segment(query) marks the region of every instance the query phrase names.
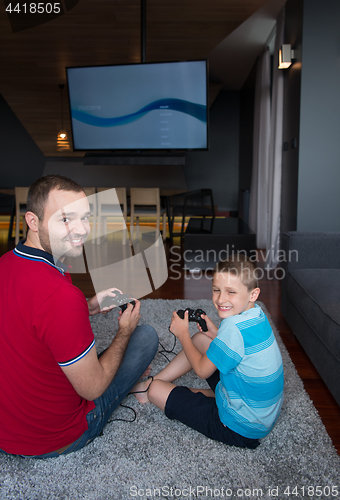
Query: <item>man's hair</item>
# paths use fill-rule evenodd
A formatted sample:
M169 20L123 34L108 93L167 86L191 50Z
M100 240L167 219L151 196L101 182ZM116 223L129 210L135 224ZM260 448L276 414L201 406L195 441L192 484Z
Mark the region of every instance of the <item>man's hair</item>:
M80 185L71 179L61 175L51 174L37 179L30 187L29 189L27 201L27 211L33 212L37 216L40 221L42 221L44 217L45 206L50 192L55 189L69 191L80 192L84 190Z
M239 277L242 283L247 287L248 291L250 291L258 287L258 282L256 274L256 266L254 263L247 259L247 257L243 255L233 255L226 259L220 261L215 267L213 271L213 276L217 273L230 273L231 275Z

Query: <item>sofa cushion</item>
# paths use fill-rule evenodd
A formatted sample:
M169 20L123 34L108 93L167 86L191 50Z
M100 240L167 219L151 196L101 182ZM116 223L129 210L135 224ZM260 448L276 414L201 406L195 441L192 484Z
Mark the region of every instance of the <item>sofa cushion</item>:
M336 357L340 360L340 269L300 269L292 271L288 278L287 287L287 292L289 297L321 340Z

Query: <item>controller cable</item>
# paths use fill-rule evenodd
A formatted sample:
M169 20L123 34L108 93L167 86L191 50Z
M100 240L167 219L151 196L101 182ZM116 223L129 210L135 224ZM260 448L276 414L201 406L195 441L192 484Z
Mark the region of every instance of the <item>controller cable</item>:
M114 421L119 421L131 423L135 421L137 417L137 413L136 412L133 408L127 405L120 403L120 406L124 408L126 408L132 411L134 415L131 420L129 420L122 418L111 418L106 422L109 423L110 423Z
M169 332L173 335L174 339L174 341L173 345L170 349L166 349L163 344L159 341L160 347L161 345L162 350L158 351L158 354L160 354L164 356L167 360L168 362L172 361L168 358L167 354L172 354L176 355L177 354L174 350L176 345L177 339L177 337L171 332L170 327L172 325L169 325ZM120 406L128 409L132 411L134 415L133 414L133 418L129 420L121 418L110 418L107 423L110 423L114 421L121 421L131 423L135 421L137 417L137 414L135 410L131 407L127 405L122 405L124 404L120 403Z
M172 354L176 355L176 352L174 352L174 349L176 345L177 340L176 336L172 333L169 325L169 330L171 334L172 334L174 338L174 342L172 348L170 349L166 349L162 343L160 341L159 343L162 349L157 353L162 355L166 358L169 363L170 361L166 354ZM116 421L121 421L131 423L135 421L137 417L137 414L135 410L131 407L127 405L123 405L121 402L120 404L121 407L126 408L132 411L133 412L133 416L130 420L122 418L110 418L107 423L110 423Z
M176 355L176 353L174 350L177 340L176 336L172 333L169 325L169 332L173 335L174 339L174 342L172 348L169 350L165 348L163 344L159 341L160 346L163 349L157 352L162 355L166 358L169 363L170 361L170 359L165 355L168 354L172 354Z

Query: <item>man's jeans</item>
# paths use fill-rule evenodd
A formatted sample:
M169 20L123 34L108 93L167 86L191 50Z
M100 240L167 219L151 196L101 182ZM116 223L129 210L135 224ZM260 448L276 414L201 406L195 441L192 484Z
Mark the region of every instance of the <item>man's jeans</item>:
M98 436L102 431L114 410L126 396L141 377L153 359L157 352L158 346L158 337L154 328L148 325L140 325L135 330L132 335L122 363L116 375L110 385L102 395L94 401L96 407L87 414L88 430L73 443L62 453L53 452L41 455L37 455L29 458L50 458L68 454L84 447Z

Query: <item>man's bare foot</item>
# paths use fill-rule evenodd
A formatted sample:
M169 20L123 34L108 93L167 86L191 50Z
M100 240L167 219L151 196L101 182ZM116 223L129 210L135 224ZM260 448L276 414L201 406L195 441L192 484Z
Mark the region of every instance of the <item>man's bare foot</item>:
M147 391L153 380L149 379L141 382L138 382L133 388L130 393L134 395L140 403L144 404L149 402L148 393Z

